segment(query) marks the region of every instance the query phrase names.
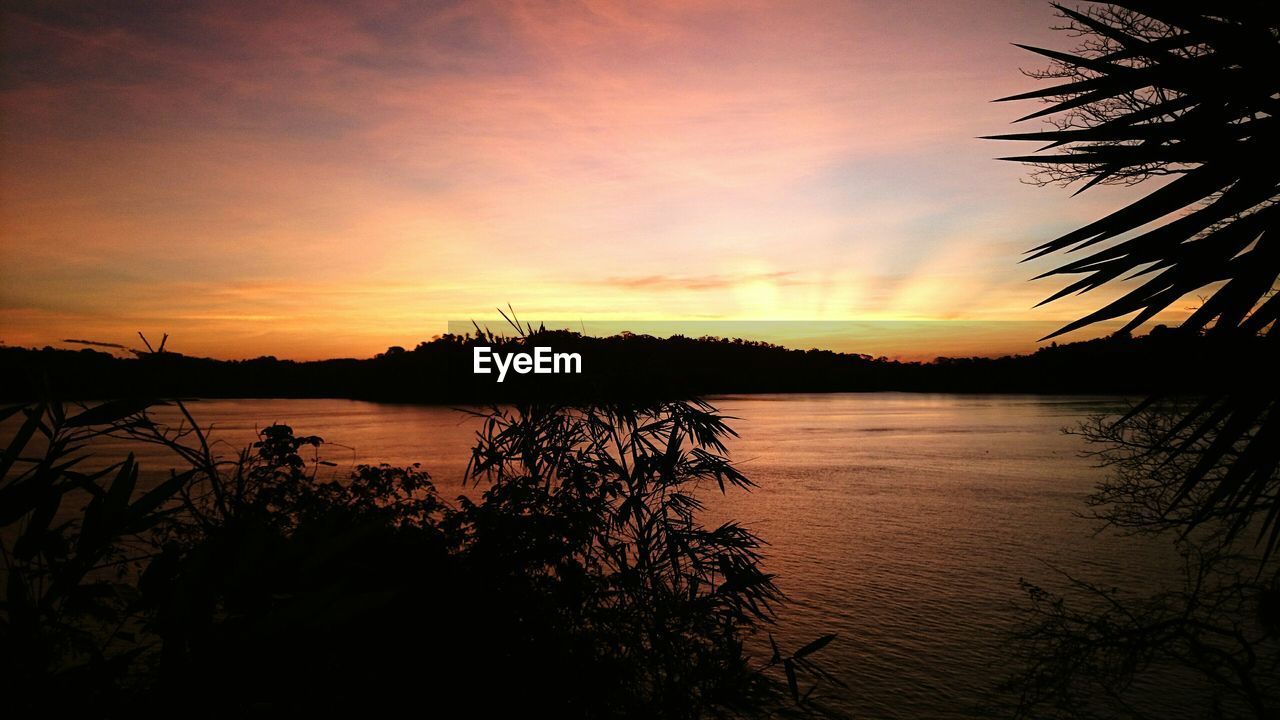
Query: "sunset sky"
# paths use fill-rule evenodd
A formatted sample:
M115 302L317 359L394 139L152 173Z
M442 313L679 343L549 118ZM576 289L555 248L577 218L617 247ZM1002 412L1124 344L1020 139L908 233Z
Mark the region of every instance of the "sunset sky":
M172 350L219 357L363 356L444 333L447 321L492 316L509 302L526 316L596 320L1007 320L1064 321L1106 300L1105 292L1030 309L1062 281L1027 281L1054 261L1017 264L1023 250L1119 206L1134 190L1100 188L1071 199L1067 190L1024 185L1025 168L991 159L1030 148L974 139L1001 131L1035 106L988 102L1036 86L1018 72L1040 64L1011 41L1070 48L1045 2L545 2L396 3L359 1L317 4L251 2L26 4L4 14L0 104L0 338L6 345L45 345L70 337L135 344L135 332L170 333ZM1032 348L1034 339L1019 322L1005 339L974 335L972 353ZM933 355L939 341L924 330L887 354Z

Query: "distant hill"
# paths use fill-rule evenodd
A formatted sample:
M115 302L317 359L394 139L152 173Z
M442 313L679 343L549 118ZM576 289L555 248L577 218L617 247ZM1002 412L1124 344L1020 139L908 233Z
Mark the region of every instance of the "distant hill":
M1272 383L1277 357L1275 340L1254 338L1229 341L1160 328L1145 336L1108 338L1047 347L1029 355L990 358L940 358L930 362L905 362L830 351L789 349L766 343L738 339L673 337L664 339L627 333L603 339L565 331L546 331L515 339L447 335L408 349L395 347L370 359L339 359L299 362L268 357L227 361L164 352L121 358L89 348L80 350L0 348L0 401L30 400L44 394L72 400L130 396L187 397L332 397L402 402L485 403L530 396L679 396L736 393L883 391L990 393L1134 394L1157 392L1201 393L1248 381L1254 389ZM506 352L542 346L582 354L582 375L510 375L499 385L494 376L472 374L472 349L483 344Z

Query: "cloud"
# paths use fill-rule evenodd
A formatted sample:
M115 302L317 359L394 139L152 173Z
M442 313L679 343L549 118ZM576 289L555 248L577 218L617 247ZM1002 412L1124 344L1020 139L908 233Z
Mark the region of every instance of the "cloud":
M603 280L589 281L591 284L640 291L686 290L693 291L721 290L755 282L766 282L784 285L796 285L805 283L794 278L795 273L790 271L778 271L776 272L728 274L699 276L654 275L631 277L611 277Z
M1052 45L1048 9L1024 3L830 2L551 2L387 3L361 0L341 3L190 2L155 6L38 4L6 12L0 34L0 279L8 339L34 343L79 336L125 338L158 325L208 354L359 354L421 339L436 321L476 315L505 302L547 314L851 317L869 315L1023 312L1049 290L1022 284L1028 269L983 248L1028 247L1058 227L1100 215L1109 195L1072 201L1017 184L1018 170L989 160L999 152L974 140L1017 114L988 100L1026 87L1012 39ZM973 256L962 283L950 266Z

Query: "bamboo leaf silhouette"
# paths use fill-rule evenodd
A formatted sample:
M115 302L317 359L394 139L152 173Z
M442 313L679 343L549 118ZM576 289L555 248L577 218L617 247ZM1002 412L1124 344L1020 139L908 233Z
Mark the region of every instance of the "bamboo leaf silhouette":
M122 399L109 401L90 408L66 420L65 425L69 427L81 427L95 425L106 425L124 419L140 412L156 404L154 400L140 399Z
M836 634L827 634L809 643L794 652L794 658L802 658L821 649L835 639Z

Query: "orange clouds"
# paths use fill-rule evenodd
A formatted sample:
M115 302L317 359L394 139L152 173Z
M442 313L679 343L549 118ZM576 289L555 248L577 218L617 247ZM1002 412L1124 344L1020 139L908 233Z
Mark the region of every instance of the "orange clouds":
M488 2L438 6L373 2L316 4L194 3L146 9L38 8L5 17L0 88L1 339L10 344L41 344L70 336L118 342L139 329L171 332L178 350L216 355L364 355L440 333L446 320L480 315L505 302L542 316L672 318L1045 317L1028 309L1053 287L1022 282L1034 269L1015 265L1020 250L1073 223L1092 218L1116 200L1103 191L1068 202L1062 194L1018 185L1020 170L990 161L999 148L972 140L1013 118L1009 109L986 101L1026 86L1016 67L1028 61L1008 41L1052 42L1048 8L1032 2L984 3Z

